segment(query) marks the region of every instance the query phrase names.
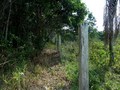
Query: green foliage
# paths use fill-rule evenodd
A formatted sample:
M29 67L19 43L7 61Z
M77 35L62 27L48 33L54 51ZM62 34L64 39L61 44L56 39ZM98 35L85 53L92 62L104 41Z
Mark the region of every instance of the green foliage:
M70 61L72 62L67 62L65 63L66 67L65 65L66 73L66 75L67 79L71 81L71 89L74 90L78 90L78 77L79 79L78 72L78 62L74 61Z
M0 8L0 13L2 13L0 16L0 43L5 40L5 33L7 33L7 36L8 43L11 43L11 46L14 47L18 47L26 43L30 38L32 45L33 43L33 47L42 50L47 41L48 42L54 32L60 33L61 31L62 33L61 28L66 24L72 27L76 28L77 27L73 26L85 19L84 18L87 12L86 13L86 8L84 4L80 2L78 3L77 4L76 0L52 0L54 1L48 0L37 0L13 1L13 0L11 1L12 5L11 12L10 11L9 5L10 5L9 1L2 0L1 3L3 3L3 5L0 5L1 9ZM78 16L75 16L71 14L74 12L78 12ZM18 38L13 38L10 36L12 35ZM10 17L7 16L10 12ZM10 22L8 22L5 22L9 20L7 19L10 18L9 21ZM8 28L8 32L5 29ZM6 23L8 24L8 27L6 25ZM7 3L7 7L5 7L6 5ZM12 39L13 39L15 40L13 41ZM73 19L70 19L71 18ZM74 22L74 25L73 24Z
M17 49L7 48L7 50L2 51L0 55L0 65L1 63L0 68L0 72L3 73L7 73L8 72L9 74L9 71L13 71L16 67L22 67L22 64L26 62L29 62L29 59L32 54L33 52L34 54L34 50L35 51L33 47L29 45L26 45L22 46Z
M104 47L104 45L100 40L99 42L97 41L93 42L92 40L92 43L90 43L89 53L90 57L90 63L91 63L96 66L99 67L100 67L104 66L108 64L109 56L109 54Z
M16 0L18 1L11 0L11 2L5 0L1 0L0 2L2 3L0 6L0 52L0 63L3 71L9 67L19 64L24 60L28 60L28 59L32 52L33 53L39 51L40 53L45 46L48 41L50 41L55 34L58 33L62 34L64 30L61 30L64 25L68 25L69 27L78 28L75 26L78 22L79 23L84 20L85 15L87 14L85 5L81 2L77 3L76 0ZM72 15L73 12L77 12L79 14L76 16ZM7 59L7 63L6 61Z
M89 27L89 37L90 41L92 39L98 39L98 34L97 29L95 29L91 27Z
M114 47L115 49L115 62L113 66L109 69L108 65L109 61L109 51L108 53L105 47L104 49L104 45L103 42L99 41L91 41L91 43L89 45L89 74L90 90L119 90L120 88L120 84L119 86L120 80L120 71L119 54L120 52L119 47L120 47L119 43L120 43L118 39L116 46ZM24 84L23 82L27 81L29 77L25 78L24 77L25 74L28 73L26 70L27 65L26 58L28 54L26 54L34 50L29 47L27 47L23 46L26 48L21 48L19 53L14 54L16 53L11 54L12 51L13 50L9 51L10 55L13 55L18 58L15 63L14 69L11 74L11 71L5 75L6 74L2 74L0 78L3 80L5 86L7 86L6 89L9 90L13 89L14 88L22 88ZM66 72L65 73L67 74L61 74L68 78L66 79L69 81L70 81L71 90L78 90L78 74L79 68L77 59L78 53L78 46L76 42L70 42L66 41L66 42L62 44L62 68L64 68ZM30 75L30 78L35 79L33 78L38 78L41 73L43 72L41 67L37 66L36 65L35 69L34 74ZM52 71L52 69L50 69L45 73L51 72L53 76L54 75L58 75L56 74L59 69L59 66L57 69L55 65L55 71ZM48 43L46 47L52 48L54 47L53 44ZM11 59L13 59L12 56ZM36 75L36 76L34 75L35 73ZM19 59L19 63L18 61Z
M119 55L120 51L119 48L120 44L119 46L119 41L117 41L117 45L115 47L115 57L116 55L115 60L116 60L114 65L111 68L113 69L109 69L109 65L108 67L109 61L109 53L104 46L103 42L99 41L101 40L97 41L91 40L89 47L89 83L90 85L89 89L92 90L119 90L120 88L120 84L119 86L120 80L119 76L120 72L120 64L118 60L119 60ZM75 43L74 46L75 47L70 47L74 44L73 43L68 42L70 43L66 44L65 45L63 50L64 54L63 52L63 59L67 62L63 62L65 63L66 72L68 80L72 81L71 82L71 86L72 90L78 90L78 62L77 60L76 62L77 56L75 60L75 57L72 57L72 54L76 54L74 53L77 52L78 48L76 44ZM72 49L74 48L74 51L70 52L71 48Z
M5 74L3 73L0 77L3 82L4 83L0 85L2 86L0 89L5 90L9 90L22 89L23 86L22 85L24 81L25 78L24 78L27 67L27 66L26 62L23 61L20 66L16 66L13 70L14 71Z
M66 68L65 66L66 70L67 78L73 82L74 83L76 83L76 80L78 83L78 62L72 61L70 62L66 62L65 65L66 63Z
M103 34L104 36L103 31L98 31L96 27L96 20L94 16L93 17L92 13L89 12L88 14L87 21L89 26L88 30L89 36L89 40L94 40L92 39L96 40L94 39L98 40L102 40L102 42L104 38Z
M66 75L67 79L71 81L71 84L70 85L72 90L78 90L78 65L77 58L78 54L78 50L77 46L76 48L77 44L76 42L69 42L67 41L63 43L62 48L62 60L63 64L65 64Z
M76 48L77 44L76 42L67 42L69 41L65 42L62 46L62 60L63 62L68 61L75 61L77 57L78 53L78 48Z
M112 71L110 70L109 72L109 65L108 67L109 61L109 53L105 47L104 49L104 45L103 43L99 41L100 42L92 42L90 45L90 55L89 53L90 57L90 63L89 61L90 65L89 67L90 73L89 72L90 78L90 89L93 90L97 90L95 89L100 90L116 90L117 86L118 88L119 86L118 84L114 87L111 86L110 82L118 83L119 82L116 80L120 79L116 76L118 75L116 74ZM111 79L108 75L107 77L108 73L110 73L114 75L115 75L116 79L112 80L114 79ZM118 64L117 62L116 65ZM112 77L114 77L113 75ZM107 82L107 86L106 84Z

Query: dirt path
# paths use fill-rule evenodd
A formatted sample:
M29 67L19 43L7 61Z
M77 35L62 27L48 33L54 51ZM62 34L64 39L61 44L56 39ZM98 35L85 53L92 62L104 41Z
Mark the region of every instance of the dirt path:
M31 79L29 78L29 79L26 83L30 82L29 83L29 85L27 85L26 89L29 90L70 90L69 86L70 82L70 81L67 80L64 67L63 66L59 64L60 65L57 65L53 66L48 69L43 69L39 66L36 66L37 70L35 70L36 78L35 77L33 81L32 77ZM26 73L27 77L26 78L28 77L29 74L30 76L30 72L28 75Z

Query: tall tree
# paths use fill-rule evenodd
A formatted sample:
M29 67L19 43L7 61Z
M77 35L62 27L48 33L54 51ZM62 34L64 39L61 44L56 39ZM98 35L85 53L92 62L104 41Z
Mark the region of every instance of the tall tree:
M28 41L31 37L31 40L30 40L33 46L37 49L42 49L45 44L50 38L54 31L55 32L59 33L62 32L61 29L65 24L69 25L71 27L75 27L73 24L73 22L81 21L83 20L86 13L85 7L83 3L77 4L76 0L35 0L0 0L0 39L0 43L6 40L9 42L7 42L8 44L6 45L9 45L13 47L18 47L23 45L27 42L28 43L30 42ZM75 17L71 14L74 12L76 12L79 11L79 16ZM16 45L14 44L16 41Z
M118 12L117 7L119 4L118 2L120 2L120 0L106 0L106 3L104 13L104 24L105 38L105 45L109 45L110 56L110 60L109 64L111 67L112 63L113 61L114 63L114 59L113 46L113 42L115 37L117 37L120 27L120 21L118 19L117 12L117 10Z

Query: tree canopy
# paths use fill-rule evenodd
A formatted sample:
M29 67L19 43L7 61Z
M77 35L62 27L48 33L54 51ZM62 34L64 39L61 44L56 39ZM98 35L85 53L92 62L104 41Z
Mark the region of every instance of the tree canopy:
M72 27L77 28L76 23L81 22L84 18L87 12L84 4L80 2L79 5L76 0L35 0L1 0L0 3L1 3L0 8L0 14L1 12L0 19L0 43L7 43L7 46L16 47L18 47L28 43L32 45L36 48L42 49L45 44L51 37L54 33L54 32L58 33L61 32L61 28L65 25L69 25L69 27ZM73 16L75 15L71 14L75 12L77 12L77 16Z

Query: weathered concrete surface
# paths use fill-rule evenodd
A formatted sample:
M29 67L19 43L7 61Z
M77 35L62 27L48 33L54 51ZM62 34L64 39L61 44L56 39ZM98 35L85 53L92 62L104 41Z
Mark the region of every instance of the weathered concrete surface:
M80 65L79 70L79 90L89 90L89 81L88 66L88 26L85 22L83 25L79 26L80 27L79 30L79 43L80 45L79 46L80 50L79 48L80 57L79 58L80 63L79 67Z

